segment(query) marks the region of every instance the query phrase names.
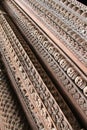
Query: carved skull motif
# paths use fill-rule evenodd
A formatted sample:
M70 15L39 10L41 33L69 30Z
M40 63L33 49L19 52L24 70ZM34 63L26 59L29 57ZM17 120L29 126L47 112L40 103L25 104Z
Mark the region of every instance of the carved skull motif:
M67 61L64 59L63 58L60 62L60 66L63 68L67 65Z
M52 54L54 50L52 46L51 45L48 49L49 53Z
M71 67L69 67L67 71L67 73L69 77L73 77L73 76L75 72L73 68Z
M44 47L47 47L48 45L48 41L44 41L43 44Z
M84 83L82 78L80 77L82 76L78 76L75 78L75 82L78 87L83 88L80 86L83 86L83 82Z
M55 60L58 61L58 60L60 56L59 52L56 52L54 55Z

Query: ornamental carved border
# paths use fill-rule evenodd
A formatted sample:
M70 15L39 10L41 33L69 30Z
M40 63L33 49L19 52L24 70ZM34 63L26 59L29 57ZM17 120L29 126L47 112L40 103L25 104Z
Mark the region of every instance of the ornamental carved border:
M18 88L17 88L21 94L27 105L27 109L30 109L32 114L32 115L36 121L37 125L40 129L44 127L48 130L48 129L50 130L55 128L56 129L58 128L62 130L68 129L72 130L74 128L72 128L62 112L60 108L56 102L54 98L46 86L35 68L32 63L27 54L18 40L14 34L11 28L3 16L1 16L0 21L1 25L0 26L0 30L1 30L0 34L2 42L0 44L2 49L1 50L2 53L7 63L16 82L18 86ZM50 104L51 100L53 101L52 105ZM38 119L41 119L40 122L38 122ZM57 121L57 117L58 115L58 119ZM55 117L56 115L56 118L52 118ZM43 120L42 118L43 115ZM54 117L53 115L54 113ZM43 123L44 121L44 125Z
M23 13L21 9L17 8L17 7L14 3L10 1L10 3L8 0L8 5L9 5L11 9L12 7L11 12L14 8L14 11L11 13L15 14L12 16L14 20L15 20L17 24L20 28L20 29L24 34L26 37L30 42L33 47L41 57L44 62L46 61L46 63L45 63L49 68L55 76L53 77L59 82L61 82L63 89L65 89L79 107L81 110L83 114L84 112L86 119L87 117L87 100L85 96L86 96L87 86L87 80L80 72L80 70L76 69L75 64L68 60L68 56L67 58L56 45L50 40L47 37L37 26L32 20Z
M83 21L79 19L77 15L74 14L67 9L63 7L62 6L60 2L60 5L56 4L55 7L52 7L52 3L50 2L47 3L47 0L45 4L45 1L44 3L38 0L34 1L30 1L28 0L27 4L28 4L36 11L43 21L44 21L44 18L46 22L44 23L50 25L50 27L48 26L49 30L50 28L56 36L56 37L60 38L60 39L64 44L66 46L74 53L76 57L78 57L81 62L84 63L85 66L87 66L87 48L86 50L87 44L87 27L86 22ZM57 9L55 8L57 5ZM51 8L49 7L50 5L51 7Z

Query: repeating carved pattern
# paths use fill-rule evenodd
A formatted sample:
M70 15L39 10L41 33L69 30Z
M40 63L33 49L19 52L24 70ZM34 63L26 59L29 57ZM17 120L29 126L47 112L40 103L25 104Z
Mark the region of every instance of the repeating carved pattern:
M14 129L23 130L28 130L29 128L28 124L26 120L23 112L20 106L17 98L14 92L11 87L10 82L8 80L5 69L3 63L2 65L1 56L0 58L0 130L16 130ZM2 123L1 121L2 118ZM3 123L3 128L2 126Z
M31 20L29 21L24 14L21 13L23 12L18 12L19 13L15 13L14 17L18 19L20 24L20 28L21 26L24 31L26 36L28 37L29 41L31 41L32 40L34 45L37 43L36 47L39 47L41 49L39 45L41 44L42 48L43 47L49 52L50 56L51 58L51 56L60 64L62 69L64 69L64 71L68 73L67 74L73 81L74 79L74 81L79 88L84 89L82 88L86 87L87 83L86 85L86 81L84 78L84 81L83 80L83 78L79 81L83 81L81 85L78 81L77 83L77 79L81 78L81 76L73 66L71 66L71 65L64 56L63 54L62 56L61 50L58 49L60 48L53 46L55 45L51 42L53 41L48 40L48 38L43 35L40 30L36 29L38 28L36 27L35 26L31 21ZM11 6L14 7L16 9L15 12L17 12L17 9L16 6ZM21 19L18 18L21 17ZM80 76L79 77L79 78L76 77ZM66 69L65 67L66 65Z
M55 16L56 13L61 14L58 16L60 17L60 15L62 16L64 16L60 18L62 19L67 21L63 21L69 24L73 27L74 27L75 30L78 29L79 33L83 33L85 36L86 36L86 32L85 33L84 31L86 31L86 29L85 27L87 27L86 22L86 20L84 16L83 19L80 17L79 16L80 13L84 13L82 14L86 13L87 9L86 7L84 8L86 8L85 11L81 11L78 7L77 10L76 10L75 5L72 6L74 6L73 8L73 10L69 4L69 9L68 6L66 6L67 1L65 4L62 4L62 1L61 1L58 2L53 0L49 1L46 0L46 1L41 0L43 1L38 0L30 2L29 0L26 0L28 4L29 4L33 5L31 6L37 8L38 12L39 10L39 9L44 12L44 11L45 10L48 14L50 10ZM81 30L79 30L79 28L83 28L84 30L83 32ZM76 11L77 11L77 14L79 15L76 15ZM72 4L71 2L70 4ZM43 10L41 9L45 9ZM73 11L74 9L74 13ZM71 22L70 20L71 18Z
M81 20L83 19L78 18L78 15L72 13L72 9L70 13L69 11L70 10L65 8L67 7L61 7L64 5L62 5L60 1L60 3L56 3L51 1L46 1L42 2L38 0L34 1L35 0L31 1L27 0L29 1L26 3L30 4L41 17L42 20L43 18L43 22L45 18L46 23L50 24L52 28L56 34L56 35L59 39L59 36L64 42L64 44L70 48L70 50L76 54L77 57L77 54L81 62L82 61L87 67L87 52L86 48L87 44L87 19L84 23L84 21ZM57 6L57 10L56 8Z
M83 14L87 13L86 10L87 12L87 7L81 3L76 0L62 0L63 3L66 3L64 4L68 6L76 12L78 12L80 15L87 16ZM77 7L77 10L74 9ZM81 12L82 9L83 12ZM79 9L79 13L78 11Z
M24 15L22 11L17 8L12 2L9 2L10 8L15 9L13 17L16 21L21 30L25 35L30 42L31 44L44 61L46 61L49 69L53 72L55 79L62 84L64 90L65 89L68 93L71 97L72 97L83 113L85 113L85 116L87 116L87 101L85 97L83 95L84 94L86 96L87 96L86 94L87 88L86 90L87 83L87 79L83 76L80 73L77 69L73 66L72 61L66 60L69 59L65 57L61 51L52 41L47 38L41 30L37 28L35 24L34 24L30 18L25 15ZM79 90L82 90L82 93L81 91Z
M2 49L1 50L2 54L3 54L6 61L7 62L13 76L15 80L15 82L17 82L19 92L20 92L27 106L27 109L31 110L32 115L39 129L56 130L56 129L65 130L71 130L73 129L67 120L57 103L55 99L46 86L42 79L33 65L29 57L23 47L20 43L18 39L16 37L11 28L4 17L5 16L1 16L0 22L1 24L0 28L1 32L0 31L1 37L1 44L0 44ZM57 94L57 90L53 88L54 94ZM79 130L79 127L77 123L75 124L78 126L74 126L78 128ZM40 36L39 38L41 38Z
M14 20L26 37L34 49L41 58L45 64L52 73L57 82L61 84L61 86L64 90L68 92L68 96L72 97L71 98L79 108L84 116L86 120L87 118L87 97L86 99L87 93L87 78L65 54L54 44L46 35L33 21L29 16L27 17L23 11L12 1L7 0L8 7L10 7L11 11L14 10L13 12L8 11L12 16ZM62 118L61 114L59 114L60 110L56 103L54 103L54 98L46 87L41 79L38 75L35 69L32 65L30 60L27 55L23 50L22 46L17 41L16 45L14 45L14 41L16 41L13 35L13 33L11 33L14 40L13 42L11 39L10 34L6 36L10 37L10 41L15 53L15 58L14 63L17 62L16 67L20 68L19 69L20 75L15 71L15 75L16 75L20 76L18 77L15 76L15 80L17 80L17 82L21 83L22 86L20 90L25 99L26 104L30 104L29 107L39 129L43 129L44 127L49 129L53 129L60 127L60 129L67 129L71 126L63 121L66 118ZM55 29L58 34L58 37L62 35L64 36L64 40L65 44L69 46L73 51L85 65L86 67L87 63L87 49L86 51L87 42L86 44L87 38L85 34L87 33L86 30L85 32L87 25L85 24L86 22L86 7L81 5L81 9L84 9L84 14L83 11L76 7L76 3L78 5L80 4L75 2L73 7L73 0L71 2L71 4L69 0L68 1L62 0L64 4L63 8L57 5L58 9L55 8L55 7L57 3L56 2L51 0L49 1L44 0L38 1L40 0L32 1L26 0L38 13L41 17L46 19L46 22L50 24ZM27 77L29 77L29 84L34 87L30 87L29 92L30 90L30 96L28 99L28 94L26 88L22 82L22 80L28 80ZM57 117L55 120L55 116L51 115L56 107L57 107L58 119L60 119L61 120L57 123ZM57 12L58 10L61 17L57 17L60 19L57 19L53 12L50 11L54 11ZM3 29L8 32L5 27L7 24L4 27L4 20L2 17L1 24L3 25ZM12 61L11 57L7 57L9 62L10 58L11 59L11 63L13 67L13 68L9 68L13 71L14 67L12 63ZM67 23L69 15L72 20L68 26L69 23ZM44 118L41 122L37 122L42 115ZM37 108L36 110L34 106L37 101ZM63 24L65 23L64 19L62 20L64 16L67 24ZM73 22L76 21L76 25L75 23L73 29ZM29 68L30 74L26 73ZM41 111L40 116L39 115L37 111ZM50 103L51 102L53 107L51 109ZM63 11L67 11L66 16ZM65 126L63 128L62 120ZM76 13L80 13L77 17ZM45 122L44 121L44 120L48 122L49 122L49 124ZM42 1L44 4L44 6L42 6ZM31 105L31 98L33 102ZM54 125L57 124L59 126L58 127ZM72 9L70 10L68 9L72 7ZM73 9L73 13L71 13L71 11ZM75 19L73 19L73 16L75 16ZM49 12L49 10L50 6L51 8ZM81 19L81 18L83 18L82 22ZM6 44L5 48L8 45ZM27 85L25 81L26 87ZM80 24L77 23L81 22ZM68 44L71 43L71 45ZM62 28L61 26L62 23ZM73 49L74 46L74 51ZM21 58L20 56L21 53ZM23 60L22 58L23 55ZM26 61L25 63L23 62Z

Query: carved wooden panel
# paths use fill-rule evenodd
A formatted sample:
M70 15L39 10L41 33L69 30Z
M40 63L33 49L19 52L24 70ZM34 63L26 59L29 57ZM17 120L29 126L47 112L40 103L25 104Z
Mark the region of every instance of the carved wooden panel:
M29 110L31 114L32 119L35 124L36 129L45 130L84 130L80 124L79 119L84 127L87 128L87 7L81 4L75 0L63 0L59 1L51 0L27 0L23 1L11 0L4 0L3 4L5 8L10 15L16 25L14 25L6 14L1 15L0 22L0 30L1 44L0 42L2 58L7 69L8 74L13 84L14 88L19 96L19 98L25 111L28 119L29 119ZM71 111L73 109L76 114L79 120L77 121ZM19 32L16 27L18 27L23 35L21 36ZM64 97L68 104L67 106L63 99ZM71 105L70 109L68 105ZM24 37L27 42L23 38Z

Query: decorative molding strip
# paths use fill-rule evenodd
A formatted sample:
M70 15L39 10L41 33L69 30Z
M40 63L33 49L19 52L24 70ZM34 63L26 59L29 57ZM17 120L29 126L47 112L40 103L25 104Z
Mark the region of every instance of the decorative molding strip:
M22 2L17 1L18 5L19 3L20 5L23 9L26 13L27 11L27 13L33 20L34 21L35 21L37 25L41 28L42 28L43 31L46 32L46 33L55 43L59 48L62 48L60 49L64 51L67 56L68 54L70 59L71 58L76 65L87 75L87 69L85 65L84 67L84 65L82 62L81 63L79 58L77 58L78 56L77 57L71 52L72 51L68 49L63 43L62 41L61 43L62 40L56 37L55 31L54 33L53 30L42 21L39 16L36 15L33 11L33 10L26 6L26 4ZM12 2L15 4L15 3L13 0ZM73 60L72 58L73 56ZM73 44L73 41L72 42Z
M32 20L33 19L31 19L25 15L23 11L14 4L15 3L11 1L9 2L8 0L8 4L10 8L9 13L11 14L10 10L11 11L14 9L13 13L12 11L13 16L12 16L13 18L16 22L21 31L22 31L32 46L36 51L39 56L40 56L42 60L50 71L54 77L55 79L60 85L62 89L67 95L70 99L76 109L79 109L81 113L79 113L85 122L86 125L87 123L86 124L87 118L87 100L85 96L87 96L85 91L87 87L87 78L85 78L81 72L76 69L75 64L73 64L68 58L70 57L66 57L62 51L46 36L46 33L45 35ZM83 91L83 95L82 93Z
M29 57L25 51L23 47L17 38L9 25L4 17L5 16L1 16L0 23L0 30L1 30L0 34L2 42L0 43L1 47L1 52L3 56L2 56L4 60L5 64L7 64L10 71L14 80L17 85L17 89L19 93L19 95L21 94L23 100L24 100L26 107L27 110L31 110L32 115L39 129L55 130L59 129L60 130L67 130L65 129L73 130L72 126L70 124L67 120L62 111L57 103L55 99L45 84L37 71L31 61ZM75 127L77 127L76 125Z
M30 1L28 0L27 5L26 3L27 8L29 5L36 11L43 21L45 21L45 24L48 24L49 27L50 25L51 31L52 29L57 38L61 37L60 38L60 42L61 40L65 46L77 57L78 57L81 62L84 63L85 66L87 66L87 48L86 50L87 42L87 37L86 39L87 33L87 26L84 21L82 24L82 20L81 20L71 12L68 12L70 11L65 9L67 8L62 7L61 2L59 5L61 7L58 8L58 5L57 6L58 9L57 9L55 9L56 5L54 3L55 7L54 8L50 8L52 7L51 3L46 1L46 3L44 2L42 2L38 0L34 1L36 0Z
M23 111L14 91L11 87L13 86L11 85L6 73L6 70L4 64L3 65L1 54L0 56L0 130L14 130L12 129L24 130L24 129L26 130L30 128L28 123L26 119ZM0 40L1 43L1 38ZM0 36L1 37L1 34Z

